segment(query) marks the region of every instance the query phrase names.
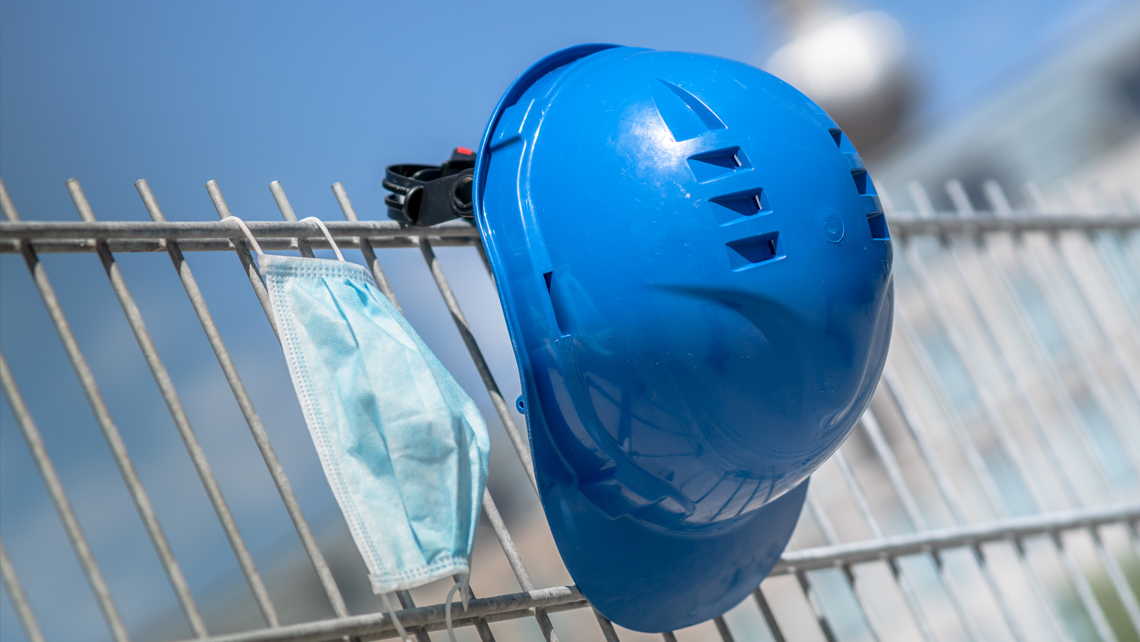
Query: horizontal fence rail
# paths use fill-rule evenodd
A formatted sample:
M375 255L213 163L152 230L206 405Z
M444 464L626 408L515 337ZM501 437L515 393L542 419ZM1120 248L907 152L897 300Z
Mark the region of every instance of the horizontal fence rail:
M469 640L743 640L1140 640L1140 218L1140 214L1098 193L1047 196L1029 184L1015 207L996 183L984 184L985 203L973 203L960 183L944 186L953 210L938 212L922 187L911 185L906 209L882 194L894 248L896 303L894 337L884 376L872 404L844 446L815 475L791 545L753 597L724 616L685 631L646 635L615 627L572 586L538 586L532 569L554 550L502 517L516 500L486 492L482 505L498 564L518 590L476 597L453 609L454 626ZM150 221L98 221L77 180L67 184L79 221L24 221L0 182L0 253L7 271L23 263L135 505L140 524L149 538L178 604L168 623L208 642L361 641L406 636L419 642L445 639L445 609L437 594L418 589L389 595L396 618L376 599L360 613L333 572L327 542L316 535L186 258L190 252L236 256L228 297L255 297L264 312L267 337L277 332L260 272L216 182L206 186L220 221L168 222L145 180L135 184ZM257 623L223 634L199 603L208 596L187 581L103 394L120 382L97 379L67 315L39 254L96 253L241 572L230 583L251 595ZM252 439L264 467L293 526L311 582L310 600L319 601L329 614L282 624L290 608L274 592L265 557L242 534L243 516L225 499L226 486L217 479L140 308L115 258L116 253L166 253ZM492 280L475 225L466 220L421 229L388 220L361 220L343 185L336 183L332 194L345 220L324 222L338 247L369 268L379 287L397 306L424 306L422 298L398 300L382 264L394 249L417 249L474 367L519 468L517 485L533 496L537 491L527 438L460 303L464 292L449 279L435 249L473 246ZM107 630L84 639L125 641L144 635L127 625L42 436L66 434L70 425L37 425L14 373L0 351L2 392L18 429L95 598ZM4 589L27 640L54 639L43 625L73 608L45 602L26 588L36 571L12 536L22 525L6 519L0 556ZM317 224L299 220L280 182L269 185L281 221L245 221L263 249L307 255L331 247ZM546 529L543 515L530 513L516 522ZM26 338L4 334L5 351ZM507 624L529 621L529 634Z
M237 227L220 222L21 222L0 223L0 253L18 253L20 241L30 241L39 252L96 252L95 240L107 241L112 251L133 252L167 251L164 241L178 241L182 249L188 251L216 251L233 250L232 240L245 238ZM890 218L890 231L894 238L922 235L965 235L1004 232L1013 233L1082 231L1091 232L1107 230L1128 231L1140 229L1140 215L1044 215L1027 212L1013 212L1008 216L959 216L953 213L940 213L928 218L898 216ZM327 221L326 225L340 248L359 249L365 241L381 247L416 247L415 238L431 238L436 245L473 245L479 237L478 229L468 222L454 221L426 228L416 227L392 221ZM311 248L332 249L320 229L313 223L292 221L248 221L247 226L265 250L298 250L297 239L303 237Z

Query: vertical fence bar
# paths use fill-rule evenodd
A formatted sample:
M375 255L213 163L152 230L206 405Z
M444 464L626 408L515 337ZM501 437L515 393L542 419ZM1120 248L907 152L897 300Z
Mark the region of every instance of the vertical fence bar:
M290 484L240 378L200 295L195 288L200 305L194 305L205 328L217 355L246 418L264 460L313 567L324 592L336 616L345 618L348 614L346 606L326 561L305 518ZM268 293L248 249L242 241L236 239L233 244L273 330L277 335L277 327L268 298ZM232 215L216 182L212 180L207 183L207 190L222 220ZM242 234L235 229L237 237Z
M402 312L389 283L378 261L371 244L367 238L360 237L360 249L371 269L373 277L382 293L389 299L398 310ZM332 185L332 190L346 220L353 221L359 220L342 184L338 181ZM279 208L286 217L291 216L293 221L297 219L278 181L269 184ZM400 590L395 593L402 609L415 607L414 599L409 590ZM493 636L485 619L479 619L476 628L483 642L491 642ZM429 642L430 638L425 628L417 626L409 629L419 642ZM286 208L290 214L286 216ZM454 581L459 582L457 577Z
M926 270L923 260L913 243L907 243L905 255L915 270L919 289L947 334L975 389L982 402L988 423L997 433L999 444L1012 463L1032 500L1034 510L1045 510L1047 506L1044 494L1024 457L1024 453L1014 438L986 384L976 369L965 341L957 331L955 322L935 292L932 278ZM1049 616L1059 634L1065 629L1054 612L1055 606L1046 585L1029 559L1024 556L1023 565ZM920 215L929 217L934 215L926 193L917 183L912 183L911 191ZM1096 623L1105 619L1098 603L1085 599L1091 592L1078 592L1085 608ZM1056 550L1062 557L1070 557L1070 553L1059 538L1053 538ZM1083 575L1070 573L1070 579L1078 586L1087 582ZM926 347L921 342L915 346L916 350L926 352ZM1101 636L1112 640L1111 632L1102 630ZM972 441L967 436L965 443L974 448ZM1019 548L1025 545L1018 540L1014 540ZM1065 564L1066 571L1071 571L1072 565Z
M774 642L786 642L786 639L760 586L758 586L753 593L754 600L763 617Z
M796 570L795 575L797 582L821 633L827 642L838 642L828 620L825 615L817 593L811 585L804 571L800 570Z
M535 586L523 564L522 560L488 490L485 490L482 502L484 512L492 526L516 579L524 590L534 590ZM370 243L367 239L361 238L361 248L379 285L383 283L382 291L399 310L399 303L382 269ZM337 182L332 187L335 196L347 220L359 220L342 184ZM553 631L553 626L544 610L536 609L536 618L543 633L549 639L558 640ZM477 622L476 627L481 637L485 642L493 637L486 619L481 617ZM411 594L407 595L408 603L405 607L411 604Z
M1098 555L1114 589L1137 633L1140 633L1140 605L1124 578L1122 570L1115 559L1105 547L1097 528L1091 527L1089 532ZM1044 419L1037 413L1033 411L1033 422L1036 429L1036 436L1042 447L1048 454L1053 472L1075 508L1082 505L1073 474L1058 451L1056 443L1044 430ZM950 181L947 186L948 192L957 209L960 216L974 216L974 210L962 185L957 181ZM992 348L1001 355L1007 374L1017 385L1022 395L1021 401L1032 411L1036 409L1021 386L1021 378L1014 371L1011 362L998 342L991 336ZM953 258L960 280L973 298L975 312L982 317L982 325L989 328L989 323L984 317L983 309L964 274L960 260L955 254ZM1109 482L1110 495L1114 498L1117 494L1114 486ZM1091 444L1086 444L1096 464L1096 455L1091 450ZM995 188L997 183L992 183L986 187ZM1107 483L1103 469L1098 468ZM1078 429L1078 434L1084 435L1084 430ZM1058 546L1064 543L1058 538Z
M892 449L888 443L872 410L868 409L861 418L861 424L876 454L884 468L891 486L897 495L904 510L915 531L926 530L927 524L918 508L917 501L909 489ZM951 603L969 638L981 641L984 637L963 603L956 587L945 566L943 557L940 551L931 551L932 558Z
M901 394L899 381L889 361L882 374L882 384L887 392L903 420L903 424L917 447L927 468L934 478L939 491L956 524L965 524L969 521L963 503L952 482L950 477L937 456L937 451L929 439L925 426ZM1027 636L1017 620L1007 599L998 586L986 559L984 551L978 543L970 547L977 566L990 592L993 596L1005 623L1015 640L1028 640ZM1019 547L1018 554L1023 555Z
M871 532L873 539L881 539L886 536L872 510L866 496L858 482L842 449L835 451L833 457L847 488L851 492L857 508ZM898 559L892 557L885 559L922 638L928 641L934 640L934 634L924 616L916 593L900 566Z
M517 580L524 591L531 591L535 589L533 582L523 563L511 536L494 503L489 491L485 490L483 498L483 512L490 522ZM558 642L558 637L554 630L553 625L546 610L536 607L534 611L534 615L546 642Z
M253 261L250 249L242 239L242 233L235 227L231 242L247 275L248 279L273 331L277 336L278 330L273 311L269 299L267 290L256 265ZM206 183L207 191L220 219L224 220L232 215L218 184L215 180L211 180Z
M7 591L13 608L16 613L22 627L30 642L45 642L44 636L31 608L2 540L0 540L0 576Z
M1140 474L1140 456L1123 430L1125 425L1132 425L1113 401L1099 372L1084 359L1074 353L1072 360L1081 375L1081 380L1109 420L1110 425L1133 466L1134 471ZM1041 281L1041 275L1031 268L1029 276L1035 287L1042 292L1051 316L1055 319L1067 344L1075 351L1080 344L1065 315L1061 314L1047 281ZM1012 216L1012 210L1000 186L995 183L988 183L986 191L991 206L999 216ZM1018 234L1011 234L1011 241L1022 263L1031 262L1026 256L1028 249ZM1043 339L1036 332L1030 331L1030 335L1043 354L1049 355ZM1020 310L1021 306L1012 284L1005 280L1006 286L1015 303L1015 307ZM991 250L992 263L998 263ZM999 270L998 274L1006 280L1004 273Z
M269 188L279 209L283 219L290 222L297 222L298 219L279 181L275 180L269 184ZM303 257L310 258L314 258L315 256L307 239L298 237L296 240L299 252Z
M373 277L381 291L402 314L401 309L374 252L372 245L367 238L361 237L359 242L361 251L371 269ZM332 190L346 220L355 221L359 219L342 184L338 181L332 185ZM416 607L413 597L409 590L397 590L397 597L402 609ZM272 191L275 184L274 196L280 209L283 201L289 212L293 212L278 182L270 183ZM476 627L483 642L491 642L493 637L485 619L480 619ZM419 642L431 642L425 627L417 626L409 629ZM276 196L281 192L281 200ZM297 219L294 212L293 219Z
M430 243L426 238L420 238L419 243L422 253L440 292L462 338L473 360L496 410L532 486L537 494L538 489L528 442L521 434L511 415L511 410L502 395L470 328Z
M713 619L714 623L722 642L734 642L734 639L723 616L718 616Z
M985 239L980 237L975 239L974 256L985 262L987 274L996 278L1002 285L1001 289L1014 312L1012 316L1020 332L1028 338L1035 357L1042 367L1046 385L1054 399L1061 404L1083 447L1103 483L1112 497L1118 496L1115 486L1109 479L1102 460L1093 443L1092 438L1071 394L1063 382L1052 359L1047 353L1047 349L1032 330L1021 306L1016 299L1016 293L1005 272L1000 266L991 246ZM982 324L992 329L997 324L981 301L977 286L966 275L963 257L952 240L946 240L945 247L954 265L960 282L964 284ZM1005 361L1025 403L1036 416L1038 424L1042 429L1047 422L1035 410L1035 406L1028 398L1028 392L1023 387L1022 372L1014 369L1007 355ZM1051 441L1043 431L1038 438ZM997 344L996 336L991 340ZM1140 471L1140 461L1136 466Z
M1084 312L1094 332L1093 347L1104 351L1117 372L1122 378L1123 387L1130 390L1130 397L1137 399L1139 384L1135 381L1130 369L1111 345L1111 340L1096 317L1095 311L1075 281L1066 263L1061 262L1062 282L1058 283L1051 279L1042 262L1021 235L1013 234L1020 262L1025 265L1041 290L1070 347L1074 351L1073 360L1093 384L1103 387L1105 382L1099 371L1087 363L1078 352L1089 342L1082 340L1083 334L1080 329L1073 327L1071 319L1059 311L1070 307ZM1033 186L1029 185L1026 190L1037 213L1046 214L1044 199ZM1132 403L1112 404L1118 413L1123 411L1122 405L1128 407L1128 413L1134 421L1123 421L1124 425L1134 425L1140 418ZM1056 251L1054 235L1046 234L1050 249ZM1103 396L1110 398L1106 387Z
M863 583L858 582L851 564L841 563L839 567L858 603L861 608L862 618L872 639L877 641L881 639L881 625L875 615L868 597ZM827 545L832 546L840 543L836 530L820 504L817 494L809 488L807 500L807 508L812 518L816 523Z
M76 555L87 579L111 634L111 638L117 642L127 642L129 637L105 580L64 490L62 483L45 447L42 437L31 416L16 386L4 356L0 352L0 383L16 421ZM12 211L8 202L3 202L5 212ZM0 183L0 195L6 200L2 183Z
M347 610L339 589L314 539L313 547L319 557L313 560L315 566L319 558L320 564L324 566L324 572L327 576L327 583L324 588L329 597L338 616L347 616ZM298 220L279 182L275 180L268 185L284 220L294 223ZM297 248L302 257L315 258L312 250L306 239L299 236L296 240ZM316 234L321 234L320 229L314 226ZM326 577L322 576L322 585Z
M390 283L380 265L371 242L363 236L360 240L361 252L369 266L380 290L402 314L402 311ZM339 181L330 186L346 220L353 221L359 221L357 214L342 184Z
M43 266L30 243L24 241L21 246L25 262L86 397L150 539L191 628L197 637L205 637L208 633L185 579L158 521L149 497L143 488L120 433L112 418L95 381L93 373L81 351ZM9 221L19 220L14 208L6 208L4 214ZM6 206L12 204L6 199Z
M1100 286L1101 280L1088 274L1089 265L1079 262L1073 261L1061 245L1058 232L1047 235L1054 255L1059 257L1059 265L1067 283L1072 286L1072 292L1086 311L1095 331L1106 345L1112 346L1122 340L1118 337L1114 337L1102 321L1102 315L1098 313L1098 309L1103 309L1108 298L1108 308L1120 309L1120 303L1111 291L1106 295ZM1123 377L1134 401L1140 402L1140 372L1136 366L1122 356L1119 350L1109 349L1109 356ZM1041 192L1037 185L1031 182L1026 185L1026 191L1038 211L1045 212L1044 201ZM1137 348L1135 335L1129 334L1122 339Z
M106 241L96 241L97 252L129 324L194 466L266 623L277 627L277 616L261 579L208 463L206 456L190 424L170 376L159 356L141 315ZM68 183L68 189L81 219L87 222L95 222L95 215L77 180L72 178ZM167 244L177 244L172 240Z

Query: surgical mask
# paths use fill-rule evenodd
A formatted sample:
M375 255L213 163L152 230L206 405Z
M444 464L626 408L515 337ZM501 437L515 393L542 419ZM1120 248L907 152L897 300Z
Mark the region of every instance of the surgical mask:
M378 289L366 268L346 262L324 224L313 217L336 252L337 261L264 254L242 221L235 220L256 250L293 384L326 476L368 570L373 592L380 594L391 613L387 593L413 588L450 575L462 575L465 584L488 470L489 440L485 424L476 406L396 308Z

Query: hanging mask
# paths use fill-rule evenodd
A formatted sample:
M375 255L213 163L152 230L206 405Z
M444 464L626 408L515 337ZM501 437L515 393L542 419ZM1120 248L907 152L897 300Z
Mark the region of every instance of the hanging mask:
M395 307L379 290L366 268L345 261L323 223L313 217L333 246L338 261L264 254L242 221L238 221L258 255L292 381L325 474L368 569L373 591L381 595L415 587L456 574L466 577L488 470L489 440L485 424L476 406Z

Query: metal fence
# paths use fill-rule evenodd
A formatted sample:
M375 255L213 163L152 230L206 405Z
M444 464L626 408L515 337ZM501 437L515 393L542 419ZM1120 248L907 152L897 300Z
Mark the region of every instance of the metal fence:
M984 184L985 204L971 203L961 184L946 185L955 211L935 212L922 189L911 186L911 207L897 207L884 197L894 247L897 301L894 339L884 377L870 408L841 450L816 474L793 542L767 581L730 614L684 631L651 636L623 631L597 613L585 639L959 640L1140 640L1140 224L1140 213L1105 196L1087 193L1050 201L1030 185L1016 210L995 183ZM273 331L277 331L258 270L236 226L206 222L168 222L145 180L135 185L153 222L99 222L76 180L66 184L80 222L23 222L0 183L0 253L21 254L194 638L218 641L378 639L397 636L378 600L369 612L351 613L190 268L193 252L234 252ZM214 634L181 569L40 257L41 253L97 253L258 609L262 625L238 633ZM334 616L286 624L262 578L134 298L116 262L116 253L168 254ZM527 440L502 393L433 248L469 245L482 255L477 229L462 221L423 230L359 218L340 183L332 188L345 220L326 222L341 249L357 249L385 295L396 300L380 260L392 248L418 248L489 395L502 427L534 487ZM519 590L475 599L454 621L466 639L508 639L503 621L532 617L545 640L568 639L554 614L590 606L574 586L536 586L489 491L482 506ZM131 637L39 431L65 431L68 426L38 426L20 395L19 378L0 355L2 390L114 640ZM262 248L310 255L329 246L315 225L299 221L278 182L270 186L283 221L247 221ZM44 640L37 618L65 617L69 604L30 604L15 569L36 573L0 546L4 587L28 640ZM417 606L409 592L400 592L398 618L417 641L445 639L443 605ZM221 190L212 180L206 188L221 219L231 215Z

